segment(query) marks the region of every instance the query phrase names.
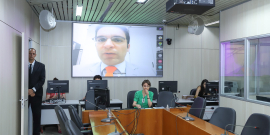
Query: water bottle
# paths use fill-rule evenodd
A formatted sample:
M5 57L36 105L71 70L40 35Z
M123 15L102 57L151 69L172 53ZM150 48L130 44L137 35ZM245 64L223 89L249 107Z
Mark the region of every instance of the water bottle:
M166 109L168 111L170 111L170 106L169 108L168 103Z
M111 118L113 116L111 110L112 109L109 109L107 115L108 118Z

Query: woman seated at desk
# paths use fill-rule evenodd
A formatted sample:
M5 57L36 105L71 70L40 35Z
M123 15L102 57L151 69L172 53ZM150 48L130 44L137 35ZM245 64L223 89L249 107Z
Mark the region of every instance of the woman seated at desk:
M195 98L199 97L197 96L202 97L204 95L206 95L206 83L208 83L208 81L209 80L206 79L202 80L201 85L197 87L196 94L195 93Z
M46 100L51 99L57 99L58 97L58 93L46 93ZM60 98L62 98L66 99L65 93L60 93ZM52 80L58 80L56 77Z
M94 80L102 80L102 77L99 75L95 75L93 79ZM85 97L81 100L85 100L86 95Z
M148 108L152 107L152 104L153 94L154 96L153 92L149 91L149 89L151 85L150 81L148 80L144 80L142 83L143 90L137 91L134 96L134 100L133 105L134 108Z
M58 93L46 93L46 100L51 99L57 99L58 97ZM65 93L60 93L60 98L62 98L66 99ZM62 133L61 130L60 126L61 125L57 124L58 128L58 133ZM43 133L43 127L41 127L41 133ZM58 80L56 77L52 80Z

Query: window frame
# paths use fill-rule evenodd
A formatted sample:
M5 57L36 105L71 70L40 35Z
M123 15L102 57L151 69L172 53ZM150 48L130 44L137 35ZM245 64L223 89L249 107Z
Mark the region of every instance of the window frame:
M222 97L230 98L248 102L254 103L262 105L270 106L270 102L267 102L253 99L249 98L249 95L264 94L269 94L270 96L270 92L260 92L260 90L257 91L257 86L256 89L254 92L255 93L250 93L249 89L250 85L249 80L250 59L250 40L258 39L263 38L270 38L270 33L268 34L259 35L255 36L247 37L236 39L224 41L220 41L220 63L219 84L219 96ZM224 68L225 70L224 61L224 51L222 43L228 42L232 42L243 41L244 39L245 43L245 49L244 56L245 54L244 61L244 97L240 97L234 96L228 94L224 94L224 83L221 82L224 82ZM258 73L257 72L258 66L257 68L258 58L258 47L260 50L260 43L258 43L256 50L256 60L255 71L256 71L255 75L257 76ZM257 84L257 79L255 84L256 86Z

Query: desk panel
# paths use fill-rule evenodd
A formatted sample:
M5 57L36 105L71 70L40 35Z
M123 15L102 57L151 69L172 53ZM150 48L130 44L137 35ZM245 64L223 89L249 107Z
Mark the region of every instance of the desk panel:
M109 123L101 122L101 120L107 117L107 111L102 111L103 110L99 111L87 111L89 112L89 116L90 120L89 118L91 125L93 134L96 135L106 135L115 131L115 126L116 124L117 131L120 133L124 133L125 135L124 129L121 124L120 124L118 120L113 120ZM95 126L100 126L98 127L93 127ZM107 125L110 124L112 125ZM115 124L113 124L114 122ZM126 135L128 135L127 133Z
M224 129L222 129L203 120L191 115L189 116L195 119L195 121L186 121L181 117L185 117L189 109L190 108L174 108L167 111L164 109L141 109L136 129L135 134L143 133L145 135L176 135L178 130L178 135L219 135L224 133ZM119 119L117 127L118 131L122 132L121 125L130 135L134 124L135 123L131 121L134 121L136 109L132 110L118 110L112 111L114 115ZM97 125L108 124L101 122L101 119L106 118L108 114L104 111L89 111L83 113L88 113L88 117L90 118L91 124ZM111 126L105 126L101 129L96 129L94 135L105 134L105 131L109 133L114 130L114 126L110 125ZM126 125L131 124L128 126Z
M156 135L162 135L162 126L163 120L162 122L163 109L156 109L158 110L152 109L147 109L137 110L137 112L134 108L133 110L121 110L113 111L113 114L118 117L119 120L128 133L131 135L134 124L134 122L132 122L135 118L135 114L136 112L139 116L138 121L136 128L135 134L144 133L142 134L149 135L151 134Z

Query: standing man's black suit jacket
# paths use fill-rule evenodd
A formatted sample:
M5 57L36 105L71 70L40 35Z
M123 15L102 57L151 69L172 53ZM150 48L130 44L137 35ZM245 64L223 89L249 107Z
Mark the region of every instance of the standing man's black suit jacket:
M29 82L29 89L32 89L34 86L36 90L35 95L35 96L42 97L43 93L43 87L42 87L45 81L45 65L37 61L36 60L34 66Z

